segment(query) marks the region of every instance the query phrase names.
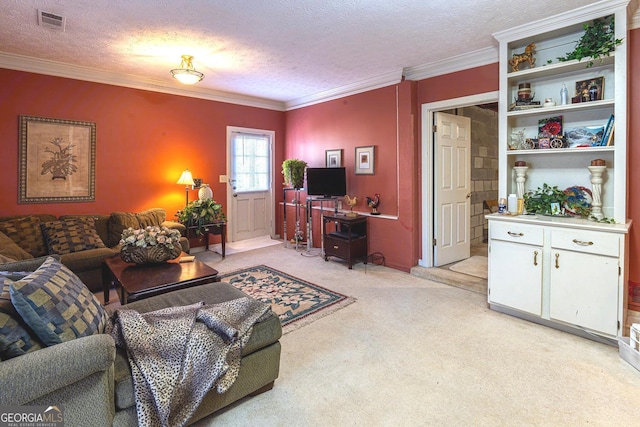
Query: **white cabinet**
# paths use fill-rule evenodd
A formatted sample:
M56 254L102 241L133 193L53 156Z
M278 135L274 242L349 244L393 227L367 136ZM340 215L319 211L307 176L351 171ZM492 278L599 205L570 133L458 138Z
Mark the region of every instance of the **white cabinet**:
M580 231L554 230L551 234L551 254L549 315L551 319L582 327L614 337L618 330L618 298L621 268L619 255L623 240L620 236L581 230Z
M545 184L563 189L579 187L583 192L593 191L592 177L588 168L594 160L603 160L606 167L600 187L596 186L604 216L615 220L615 224L605 224L574 217L564 217L489 215L489 303L491 308L585 336L598 336L614 342L617 336L622 335L627 301L627 235L631 224L627 219L627 101L628 15L633 13L629 0L602 1L568 12L494 34L500 45L499 152L499 198L514 193L533 191ZM584 25L609 16L615 19L615 38L623 40L611 55L594 61L589 68L590 58L562 62L557 59L571 52L584 33ZM543 144L514 146L512 136L519 133L532 140L538 140L544 123L561 123L562 131L557 135L570 140L560 148L548 148ZM608 145L575 144L568 131L583 131L606 127L612 115L616 128ZM597 82L599 92L594 100L579 102L572 100L581 82ZM526 63L515 71L508 62L516 54L523 53L530 44L535 44L535 66ZM536 101L543 105L548 97L556 105L516 106L515 101L523 98L529 86ZM560 92L564 83L569 92L568 104L561 104ZM522 170L527 178L522 182Z
M490 303L496 303L539 316L542 314L542 229L526 225L494 223L490 227L490 239L489 278L490 286L488 295Z
M630 224L605 224L562 218L528 216L512 217L496 214L488 215L489 223L489 263L488 300L490 308L585 336L597 335L613 342L617 336L624 335L622 328L626 314L627 279L625 262L627 252L626 237Z

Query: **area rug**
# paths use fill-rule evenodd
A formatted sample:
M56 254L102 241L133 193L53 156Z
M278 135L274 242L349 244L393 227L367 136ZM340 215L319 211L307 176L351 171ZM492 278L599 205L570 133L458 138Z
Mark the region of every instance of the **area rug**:
M354 302L355 298L349 297L295 277L264 265L260 265L228 273L218 276L224 281L230 283L252 297L271 305L272 309L279 317L282 323L284 333L288 333L336 311Z
M453 265L449 267L449 269L456 272L465 274L480 278L487 279L488 277L488 258L484 256L478 256L476 255L466 259Z

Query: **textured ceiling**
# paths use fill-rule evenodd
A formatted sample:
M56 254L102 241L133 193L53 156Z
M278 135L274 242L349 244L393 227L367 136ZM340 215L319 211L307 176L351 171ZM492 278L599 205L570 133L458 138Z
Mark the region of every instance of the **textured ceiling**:
M394 73L400 78L403 69L432 63L497 45L492 33L596 2L588 0L282 0L4 0L0 4L0 52L87 67L124 76L140 76L166 86L177 85L168 72L178 67L183 54L193 55L195 68L207 75L197 88L220 91L283 102L302 98ZM62 32L38 26L37 9L66 16L66 31Z

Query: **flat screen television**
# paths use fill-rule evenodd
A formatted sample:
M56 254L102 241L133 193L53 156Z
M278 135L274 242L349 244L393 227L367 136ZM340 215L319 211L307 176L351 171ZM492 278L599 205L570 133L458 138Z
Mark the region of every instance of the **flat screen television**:
M310 196L318 196L327 197L344 196L346 193L346 172L344 167L338 168L306 168L307 182L307 194Z

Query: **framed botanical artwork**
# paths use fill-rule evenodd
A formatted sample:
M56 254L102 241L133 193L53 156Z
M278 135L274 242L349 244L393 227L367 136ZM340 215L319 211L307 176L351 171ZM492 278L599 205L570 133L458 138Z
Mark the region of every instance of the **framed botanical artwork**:
M374 146L370 146L356 147L355 149L355 174L374 174L375 159Z
M326 160L326 167L331 168L342 167L342 149L335 149L333 150L325 150Z
M575 87L575 96L572 100L572 103L595 101L603 100L604 90L604 75L599 77L593 78L576 82Z
M20 124L19 145L19 155L18 204L36 203L85 202L95 201L96 123L21 115L19 119Z

